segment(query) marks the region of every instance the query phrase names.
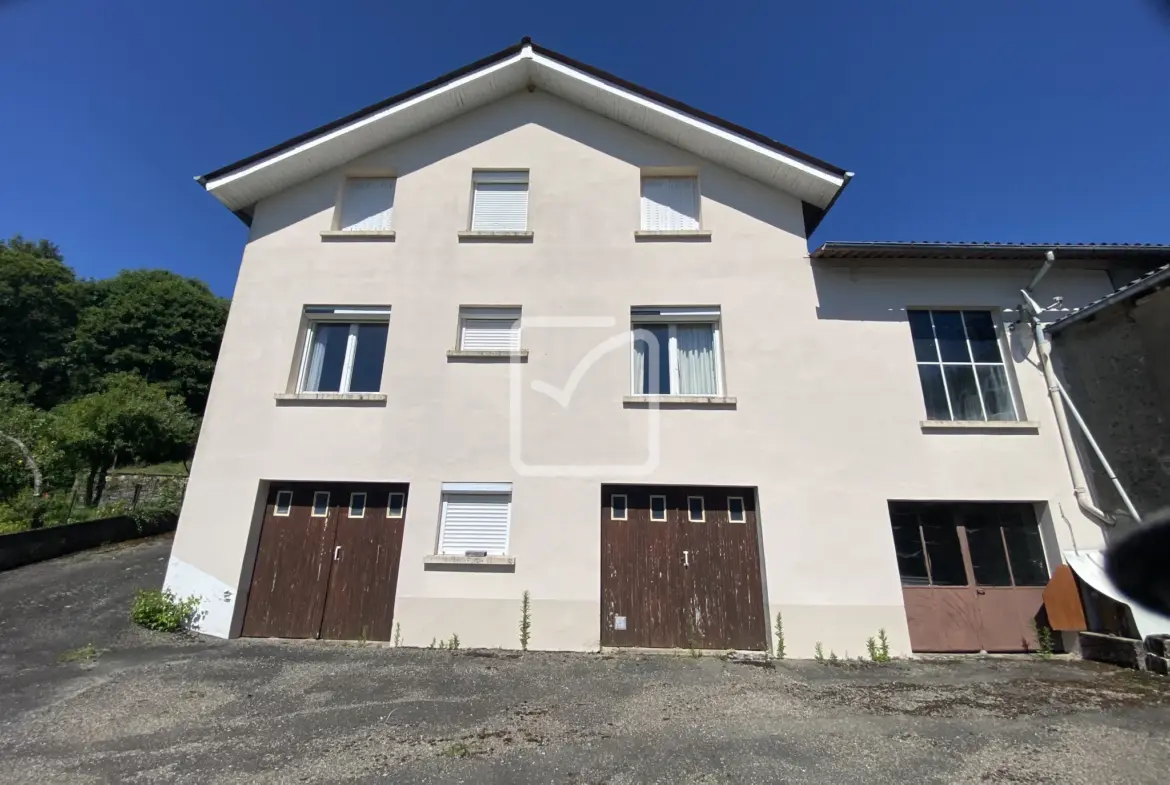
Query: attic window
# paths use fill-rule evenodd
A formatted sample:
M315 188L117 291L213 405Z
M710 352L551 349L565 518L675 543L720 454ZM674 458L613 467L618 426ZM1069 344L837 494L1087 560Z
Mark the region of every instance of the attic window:
M663 232L694 231L699 229L699 192L697 178L692 176L677 176L673 177L643 177L641 200L641 230L651 232L658 231Z
M342 231L361 232L386 232L391 230L391 224L396 182L395 178L362 177L347 179L342 196L338 228Z
M528 171L491 171L481 170L473 172L473 189L472 212L470 229L475 232L523 232L527 230L528 184Z

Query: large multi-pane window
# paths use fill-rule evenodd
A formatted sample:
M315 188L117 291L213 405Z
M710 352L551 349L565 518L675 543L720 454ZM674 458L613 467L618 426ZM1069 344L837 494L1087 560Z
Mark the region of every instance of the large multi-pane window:
M722 396L722 380L719 338L719 310L715 308L638 308L632 310L632 371L633 391L634 395L673 395Z
M908 315L928 420L953 421L1013 421L1019 419L1018 413L994 320L989 311L929 310L909 310Z

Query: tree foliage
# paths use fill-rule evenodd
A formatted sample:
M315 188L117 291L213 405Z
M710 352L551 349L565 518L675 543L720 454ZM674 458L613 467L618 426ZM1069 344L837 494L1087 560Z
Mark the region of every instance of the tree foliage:
M135 372L149 382L159 384L170 394L181 396L191 410L203 413L228 310L227 301L214 295L204 283L163 270L125 270L114 277L93 284L91 303L80 313L74 338L69 348L69 357L81 389L92 390L97 380L111 373Z

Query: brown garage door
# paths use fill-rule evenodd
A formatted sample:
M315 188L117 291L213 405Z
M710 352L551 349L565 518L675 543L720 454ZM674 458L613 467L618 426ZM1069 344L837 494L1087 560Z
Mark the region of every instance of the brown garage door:
M602 644L610 646L761 650L767 647L754 488L658 486L603 486L601 519L602 535Z
M242 631L245 636L267 637L390 640L392 634L394 602L405 515L407 486L386 484L274 483L269 490Z
M921 652L1010 652L1034 650L1037 645L1034 622L1043 602L1043 590L1049 576L1033 504L1027 503L957 503L889 502L889 506L912 648Z

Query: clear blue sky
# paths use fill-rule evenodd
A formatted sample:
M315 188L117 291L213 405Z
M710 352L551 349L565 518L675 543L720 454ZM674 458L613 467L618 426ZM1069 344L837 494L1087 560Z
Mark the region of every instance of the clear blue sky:
M375 2L371 0L200 0L183 4L141 0L0 0L0 234L53 239L83 276L107 276L124 267L163 267L205 279L216 292L230 296L245 238L244 226L191 179L530 36L547 46L778 139L857 173L857 177L812 240L956 240L1170 242L1170 14L1158 14L1156 0L986 0L975 2L909 1L635 2Z

